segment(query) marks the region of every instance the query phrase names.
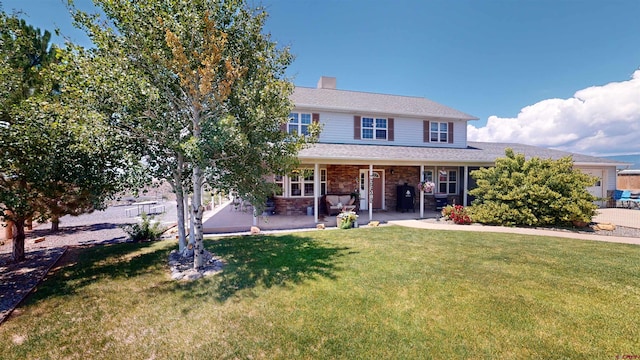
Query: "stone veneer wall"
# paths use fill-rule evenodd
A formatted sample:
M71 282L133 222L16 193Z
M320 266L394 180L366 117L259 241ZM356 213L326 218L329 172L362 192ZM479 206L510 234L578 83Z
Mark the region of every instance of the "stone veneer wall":
M352 165L327 165L327 194L349 194L357 189L357 180L359 177L359 170L362 166Z
M314 202L313 197L297 198L290 198L276 197L274 200L275 204L275 208L276 214L283 215L307 215L307 206L314 206Z
M416 194L414 201L416 211L419 211L418 207L419 203L419 192L417 186L420 179L420 167L412 166L395 166L391 167L379 167L385 170L385 200L387 211L396 211L397 199L397 186L407 184L414 187ZM394 173L390 173L392 169Z

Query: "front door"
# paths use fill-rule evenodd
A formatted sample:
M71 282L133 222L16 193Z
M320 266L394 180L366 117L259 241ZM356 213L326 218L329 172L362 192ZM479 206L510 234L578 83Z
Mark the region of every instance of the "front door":
M373 210L382 209L385 207L384 200L384 170L373 170ZM369 169L360 169L360 210L368 210L369 206Z

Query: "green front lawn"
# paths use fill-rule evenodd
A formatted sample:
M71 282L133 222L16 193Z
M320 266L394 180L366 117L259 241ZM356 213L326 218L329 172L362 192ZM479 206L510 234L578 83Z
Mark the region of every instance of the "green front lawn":
M504 234L429 231L394 227L295 233L290 235L240 237L206 241L207 248L229 262L223 274L188 284L170 281L166 260L175 243L163 242L95 247L81 253L76 264L63 268L46 281L20 310L18 315L0 326L0 359L113 359L313 358L318 359L461 358L614 359L618 356L640 355L640 246Z

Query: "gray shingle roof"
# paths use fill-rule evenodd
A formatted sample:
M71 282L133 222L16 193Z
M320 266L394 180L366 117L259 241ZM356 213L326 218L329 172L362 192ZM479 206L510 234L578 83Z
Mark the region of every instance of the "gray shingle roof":
M351 91L319 88L296 87L291 98L296 107L323 110L346 111L352 113L360 113L390 115L400 115L412 117L428 117L467 120L478 120L475 117L425 98Z
M517 153L523 153L528 158L537 157L545 159L549 158L556 159L571 155L576 165L604 165L613 166L626 164L614 160L521 144L505 143L468 142L468 148L442 148L375 145L338 144L318 143L299 152L300 161L344 162L351 161L358 163L416 164L423 163L449 164L454 165L463 164L484 166L493 164L497 158L504 157L506 148L511 148Z

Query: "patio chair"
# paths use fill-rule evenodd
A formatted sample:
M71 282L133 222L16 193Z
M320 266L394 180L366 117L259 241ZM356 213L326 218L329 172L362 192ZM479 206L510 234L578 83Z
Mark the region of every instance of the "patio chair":
M242 205L242 201L243 202L241 198L237 196L234 196L232 202L230 209L232 211L237 211L241 210Z
M633 205L638 206L640 203L640 199L637 198L633 199L630 190L614 190L614 196L615 206L618 207L618 202L620 205L620 207L624 207L631 208Z
M640 208L640 192L634 191L629 193L631 194L630 195L628 200L628 204L630 208L633 207Z

